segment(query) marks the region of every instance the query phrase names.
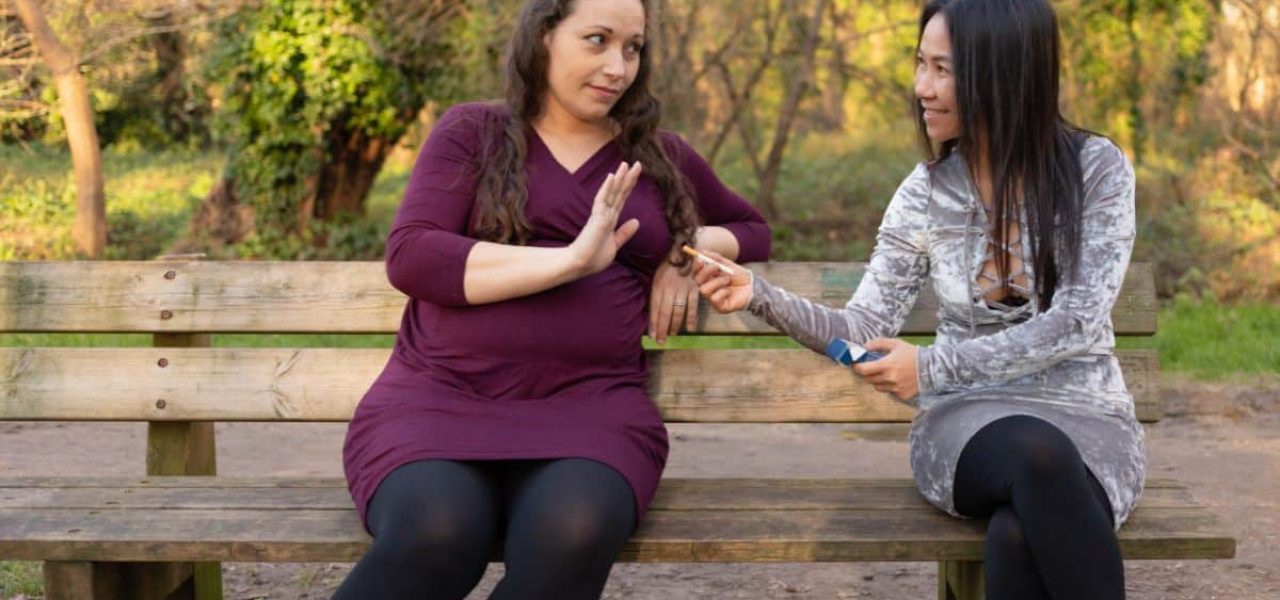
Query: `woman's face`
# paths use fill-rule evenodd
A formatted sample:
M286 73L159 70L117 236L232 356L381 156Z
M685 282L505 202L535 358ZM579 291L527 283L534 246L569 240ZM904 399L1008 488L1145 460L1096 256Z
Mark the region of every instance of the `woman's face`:
M921 106L927 136L933 143L941 143L958 138L961 134L949 33L943 16L940 12L928 22L921 36L915 76L914 94Z
M645 13L640 0L576 0L569 15L544 37L549 57L547 72L548 89L544 104L548 109L563 112L582 121L597 122L607 119L610 110L635 79L640 65L640 52L644 45Z

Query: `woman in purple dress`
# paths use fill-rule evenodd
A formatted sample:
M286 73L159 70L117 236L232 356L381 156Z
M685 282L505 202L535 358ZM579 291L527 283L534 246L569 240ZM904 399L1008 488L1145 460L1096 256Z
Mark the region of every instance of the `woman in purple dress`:
M665 427L646 390L647 366L640 339L646 332L658 342L695 322L698 292L678 248L686 243L746 262L767 259L771 232L757 211L720 183L706 163L678 136L657 130L660 108L648 89L647 0L529 0L524 7L509 50L505 103L457 105L441 117L421 151L386 247L387 277L410 298L390 361L356 409L344 446L344 464L352 497L374 544L338 590L336 598L464 598L479 581L496 546L502 545L506 572L491 599L597 598L625 541L643 517L665 463L668 447Z

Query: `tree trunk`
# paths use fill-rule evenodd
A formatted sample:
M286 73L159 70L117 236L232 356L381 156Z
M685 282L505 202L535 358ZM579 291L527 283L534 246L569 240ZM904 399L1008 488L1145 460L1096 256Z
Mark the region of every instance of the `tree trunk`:
M251 206L240 203L235 193L234 181L228 177L223 177L211 190L194 213L189 223L189 239L181 242L169 251L177 253L199 251L210 241L218 243L235 243L241 241L253 231L254 213Z
M343 214L363 216L365 212L365 200L390 151L394 148L395 141L371 136L361 131L351 131L343 127L334 127L326 140L327 155L315 186L315 197L310 216L323 221L332 221Z
M800 107L800 103L811 84L815 68L815 55L821 33L822 16L829 0L818 0L815 10L804 26L805 37L801 55L800 72L795 74L777 122L772 145L766 162L758 200L758 205L767 218L773 218L779 214L774 195L780 175L782 160L793 124Z
M45 62L54 75L62 115L66 128L76 181L77 199L73 236L79 251L91 258L99 258L102 254L106 240L104 189L100 149L86 82L79 70L78 57L61 42L49 24L37 0L15 0L17 11Z
M298 205L295 227L300 231L306 230L312 220L331 221L344 214L363 216L368 194L379 172L396 141L373 137L359 131L352 132L339 125L333 125L325 145L314 148L314 159L324 161L318 174L306 181L302 200ZM198 250L209 243L232 244L243 240L254 231L254 211L251 205L241 202L232 179L224 178L206 196L189 223L189 239L172 250L184 252Z
M832 4L831 9L832 28L836 31L834 43L830 43L827 72L829 79L822 88L822 99L823 111L820 126L823 130L830 132L841 132L848 121L844 105L846 91L848 86L848 77L845 67L847 53L850 49L839 40L838 34L845 26L847 19L836 6Z
M160 103L163 129L176 139L185 140L196 129L200 129L200 122L195 122L200 116L189 106L190 98L185 85L185 63L187 48L186 39L183 31L168 31L149 36L156 63L156 97ZM152 28L172 27L176 22L171 11L166 10L145 17Z
M1137 31L1139 26L1136 22L1138 16L1137 0L1127 0L1126 5L1126 25L1128 42L1130 46L1130 71L1126 89L1129 103L1129 115L1132 128L1132 140L1131 144L1134 154L1134 165L1144 164L1144 151L1147 134L1145 120L1142 108L1142 100L1145 95L1142 79L1142 56Z

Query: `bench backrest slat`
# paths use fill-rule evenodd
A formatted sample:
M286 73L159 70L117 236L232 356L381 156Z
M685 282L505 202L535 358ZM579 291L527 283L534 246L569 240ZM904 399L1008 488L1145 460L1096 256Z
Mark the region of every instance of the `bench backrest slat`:
M399 327L406 298L387 283L382 262L107 262L71 261L67 262L0 262L0 332L270 333L275 332L326 333L395 333ZM862 277L866 263L776 263L751 266L766 278L794 292L832 306L843 306ZM1157 308L1150 264L1132 264L1112 316L1117 335L1153 335ZM703 306L701 312L701 333L773 335L777 332L749 314L721 315ZM937 299L926 288L902 329L904 335L931 335L936 327Z
M389 349L71 348L0 348L0 420L260 421L346 421L358 402L385 363ZM670 350L649 352L654 375L650 379L650 390L666 420L673 422L907 422L914 411L875 391L853 373L808 350ZM1118 353L1143 420L1160 418L1155 382L1157 363L1153 350L1125 350Z

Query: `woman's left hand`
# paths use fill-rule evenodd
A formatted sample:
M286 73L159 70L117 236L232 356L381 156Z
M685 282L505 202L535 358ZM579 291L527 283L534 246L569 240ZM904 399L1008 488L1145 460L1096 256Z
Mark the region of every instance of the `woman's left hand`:
M853 369L867 380L879 391L889 393L901 401L909 401L919 394L918 370L918 347L910 343L898 339L878 338L863 345L868 350L885 355L880 359L853 365Z
M650 315L649 335L657 344L663 344L668 336L676 336L683 323L685 331L692 331L696 328L699 293L698 286L691 276L680 273L680 268L674 266L665 260L655 271L650 301Z

